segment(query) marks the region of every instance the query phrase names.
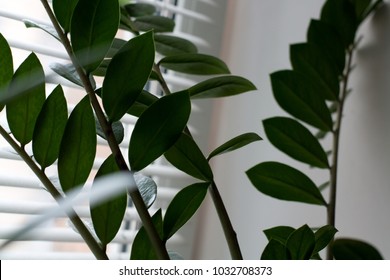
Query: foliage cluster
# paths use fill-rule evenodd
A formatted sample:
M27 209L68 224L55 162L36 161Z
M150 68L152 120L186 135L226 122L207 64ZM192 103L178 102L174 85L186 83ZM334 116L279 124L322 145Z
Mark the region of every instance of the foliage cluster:
M1 59L1 85L0 103L5 107L11 136L1 127L0 132L30 166L53 196L59 200L63 197L46 175L46 168L57 162L58 175L62 192L65 196L74 189L84 185L90 175L96 153L97 135L106 139L112 153L99 168L95 179L118 172L137 173L163 155L171 164L200 181L184 188L172 200L165 214L160 210L151 217L148 210L157 194L157 188L152 179L137 174L120 195L90 209L94 233L92 235L73 211L70 218L97 258L107 258L106 248L116 235L121 225L128 203L135 205L143 224L133 242L131 259L169 258L166 243L192 216L200 206L208 190L212 193L228 236L233 230L213 179L213 172L208 162L211 158L261 139L255 132L240 135L217 148L207 156L203 154L191 134L187 126L191 111L191 99L224 97L243 93L255 89L254 85L245 78L232 75L224 62L213 56L199 53L196 46L188 40L165 34L174 30L174 20L159 15L152 4L128 3L120 6L117 0L54 0L51 7L47 1L41 1L51 19L53 27L26 21L26 27L41 28L63 44L69 55L71 64L57 63L51 66L56 73L85 89L86 94L68 116L67 102L62 88L59 84L46 98L45 75L38 57L32 52L14 72L11 50L5 38L0 36ZM192 75L213 76L179 92L171 92L162 74L163 69ZM128 144L128 154L123 156L118 146L123 140L123 126L120 119L128 113L138 118ZM143 89L150 80L158 81L162 90L162 97L156 96ZM132 35L128 41L116 37L119 29ZM33 154L31 159L25 152L28 144L32 145ZM103 77L102 87L96 88L95 77ZM236 258L241 258L240 252L236 252ZM133 188L135 182L138 188Z
M263 162L246 171L249 179L259 191L274 198L322 206L327 211L327 225L319 228L312 229L305 225L297 229L287 226L275 227L264 231L269 241L262 255L262 259L302 259L319 258L318 252L329 244L327 255L327 259L381 259L380 255L371 245L359 240L343 238L333 240L337 231L335 227L337 178L340 134L344 104L350 92L348 83L353 65L353 55L357 48L356 34L360 25L375 9L382 1L327 0L322 8L320 19L311 20L307 33L307 42L290 45L290 59L293 70L281 70L270 74L273 95L280 107L292 117L277 116L263 120L264 130L269 141L278 149L292 158L313 168L318 168L329 174L329 180L318 187L307 175L292 167L279 162ZM327 150L325 138L331 138L332 147ZM322 191L329 191L329 200L324 199Z
M208 191L214 203L233 259L242 259L240 248L232 225L218 190L209 161L215 157L262 139L255 133L246 133L229 140L206 155L200 150L187 125L191 112L191 99L228 97L257 89L252 83L243 77L232 75L227 65L217 57L199 53L196 46L188 40L166 34L174 29L174 20L159 15L154 5L114 0L53 0L51 5L45 0L41 0L54 26L46 26L29 21L25 22L26 26L43 29L63 44L69 56L69 64L56 64L51 67L57 74L82 87L86 94L68 116L67 102L61 85L46 95L45 75L38 57L32 52L15 71L11 51L6 39L0 35L0 108L5 109L10 132L0 126L0 133L27 163L53 197L59 201L72 191L85 184L90 174L96 154L97 136L107 140L111 153L98 170L95 180L103 176L124 172L131 175L127 188L118 195L98 205L91 205L90 209L94 234L88 229L74 211L67 212L70 219L97 259L107 259L106 248L116 236L129 203L134 204L143 224L135 238L132 246L131 259L164 259L175 258L167 250L167 242L198 210ZM351 71L353 54L356 49L356 32L359 26L382 1L358 0L328 0L323 7L320 20L311 20L306 42L290 46L290 55L293 70L281 70L270 75L275 98L281 107L293 117L275 117L264 120L265 133L271 143L294 159L329 172L330 180L323 186L329 186L331 197L327 202L318 186L307 176L294 168L278 162L263 162L247 171L248 178L258 190L275 198L318 205L326 208L328 215L328 224L315 230L305 225L297 229L285 226L264 230L269 242L262 255L262 259L301 259L320 258L318 253L328 245L328 258L380 258L380 254L370 245L360 241L333 238L337 231L334 224L335 216L338 147L343 106L348 94L348 78ZM191 185L183 187L170 203L165 213L159 210L151 216L147 209L153 204L158 188L152 179L137 174L162 155L174 166L199 181ZM202 81L184 90L172 93L163 76L164 70L202 76ZM123 155L118 145L124 140L121 120L127 113L138 118L129 142L127 155ZM56 162L62 192L57 190L44 171ZM145 90L145 85L151 80L159 82L163 96L155 96ZM333 149L329 153L321 144L321 139L329 135L333 138ZM132 39L126 41L116 36L119 29L132 35ZM96 86L95 77L101 77L103 81L101 88ZM26 153L26 145L32 145L33 157ZM316 136L312 130L319 130Z

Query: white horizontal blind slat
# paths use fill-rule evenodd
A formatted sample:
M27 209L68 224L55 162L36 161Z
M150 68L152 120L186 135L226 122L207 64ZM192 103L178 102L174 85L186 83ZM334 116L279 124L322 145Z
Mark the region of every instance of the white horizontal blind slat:
M143 3L147 3L152 4L161 9L161 10L165 10L173 13L181 15L197 20L209 23L212 23L212 19L209 17L199 13L186 9L177 6L166 2L150 0L138 0L138 2Z

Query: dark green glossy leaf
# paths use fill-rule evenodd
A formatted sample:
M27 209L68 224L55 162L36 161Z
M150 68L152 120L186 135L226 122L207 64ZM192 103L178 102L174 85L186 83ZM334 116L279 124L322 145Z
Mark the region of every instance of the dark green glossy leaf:
M54 28L54 27L48 25L40 24L30 20L25 20L27 19L23 20L24 23L27 28L38 28L44 31L55 38L56 39L60 41L61 41L58 35L58 34Z
M304 225L293 232L289 237L286 244L287 252L289 259L296 260L308 260L311 258L315 245L315 236L312 230L306 225Z
M135 173L134 175L134 179L142 197L145 204L147 208L150 208L156 199L157 197L157 186L155 182L151 177L145 176L139 173Z
M71 21L71 29L70 31L73 50L79 62L85 69L87 73L90 73L99 66L108 51L117 32L119 21L119 5L118 1L106 0L98 0L94 1L86 0L78 0Z
M308 78L298 72L290 70L282 70L271 74L271 83L274 96L279 105L286 111L295 117L307 123L324 131L331 131L333 125L331 115L325 101L319 93L321 89Z
M120 21L119 28L125 30L126 30L134 34L138 34L139 32L140 31L136 30L131 19L128 14L126 10L122 5L120 8Z
M170 56L185 53L197 53L197 49L196 45L189 41L185 39L174 36L168 35L159 34L155 34L154 38L156 46L156 51L161 54L166 56Z
M293 158L307 164L321 168L329 168L328 158L325 152L315 136L305 127L297 121L293 119L285 117L273 117L263 121L264 128L267 136L271 143L276 147Z
M132 39L121 48L112 59L108 66L106 76L103 83L102 97L104 107L110 121L116 121L123 117L123 116L137 99L148 79L151 72L154 61L154 57L155 53L152 32L147 32ZM125 75L122 73L130 73Z
M8 95L7 90L8 92L8 87L12 79L13 75L13 62L12 53L10 47L8 43L1 33L0 34L0 102ZM0 111L4 108L4 104L0 103Z
M303 173L291 167L281 163L275 162L265 162L257 165L248 170L246 173L253 185L261 192L272 197L284 200L302 202L311 204L326 205L325 201L315 184Z
M321 20L333 26L340 34L343 40L345 48L354 42L355 34L358 26L358 22L354 5L352 4L350 0L327 0L324 5L321 11Z
M41 168L45 168L53 164L58 157L59 153L60 145L67 121L68 117L67 105L63 90L62 90L61 86L57 86L52 92L46 100L38 117L36 123L33 135L32 147L35 160L40 164Z
M78 0L53 0L52 3L54 12L58 21L67 34L70 30L71 21L74 10L77 4Z
M354 5L357 18L359 21L363 19L366 11L367 11L371 4L372 0L350 0L353 5Z
M248 80L244 78L237 76L227 76L215 77L201 82L195 85L188 89L190 93L191 99L204 98L212 98L232 96L235 95L254 90L256 90L256 86Z
M116 121L111 124L114 135L118 144L119 144L123 141L124 137L124 128L123 124L119 121ZM105 134L97 118L95 117L96 132L97 134L98 135L104 139L106 139L106 138Z
M123 188L123 192L122 192L117 196L106 201L98 205L91 206L90 210L93 226L95 230L96 234L101 242L105 245L110 243L114 238L118 232L122 223L123 218L127 207L127 193L126 188ZM111 154L103 163L100 167L95 177L95 180L100 177L118 172L119 170L114 157ZM94 190L94 184L92 184L91 192L95 191Z
M333 244L333 254L335 259L340 260L383 260L383 258L379 252L375 247L368 243L360 240L343 238L343 239L340 238L335 240Z
M92 109L90 105L88 96L86 96L77 104L69 117L61 143L58 161L58 174L62 189L66 192L77 186L85 183L91 171L95 157L96 151L96 134L95 121Z
M188 135L183 133L178 140L164 155L169 162L177 168L182 171L194 177L204 181L213 181L213 173L208 162L200 149L193 139Z
M132 17L136 17L152 15L156 12L156 8L154 5L146 3L131 3L124 6L128 14Z
M147 109L141 115L136 123L130 140L129 153L129 159L130 165L133 170L140 170L147 166L164 153L178 140L187 124L191 110L191 106L188 93L184 91L165 96L155 102Z
M207 159L210 160L211 158L221 154L236 150L249 144L253 142L262 140L262 138L255 133L247 133L240 135L228 141L211 152Z
M285 245L284 245L278 241L273 239L272 238L266 246L261 256L261 260L288 260L287 251Z
M111 58L128 42L126 41L118 38L114 38L114 39L110 48L106 55L106 58Z
M58 63L52 63L51 65L50 63L50 68L56 73L62 77L77 85L81 86L79 87L84 87L84 86L73 64L69 64L65 65ZM96 86L95 81L92 76L90 76L90 81L94 89Z
M263 231L269 241L271 241L271 239L273 239L279 242L284 245L285 245L291 233L295 231L296 230L292 227L286 226L276 226L278 227L271 228Z
M106 76L108 65L110 64L111 60L112 59L104 59L96 69L91 73L93 76L104 77Z
M7 118L10 129L15 138L23 145L27 144L32 140L34 127L42 106L46 99L45 92L45 76L41 65L36 55L32 52L27 58L19 67L16 71L11 82L7 95L7 99L12 101L7 102Z
M172 56L166 57L160 60L159 65L167 69L188 74L203 75L229 74L231 74L227 66L223 61L216 57L208 55L195 53L196 54L183 54Z
M315 246L313 254L315 254L319 252L327 246L331 242L338 230L333 227L334 226L327 225L322 227L315 232Z
M341 74L345 67L345 48L342 39L340 35L334 27L322 21L313 19L310 23L307 35L307 39L309 43L313 43L320 47L323 52L327 53L330 60L334 61L338 68L338 73Z
M144 90L143 90L136 100L127 112L129 114L138 117L150 106L159 99L159 98L152 94Z
M148 236L144 227L141 227L134 239L132 247L130 259L133 260L157 260L158 258L156 254ZM153 216L152 220L155 227L161 239L163 235L163 229L162 212L160 208Z
M339 93L339 76L341 73L334 62L328 57L327 53L322 51L322 49L315 44L307 43L303 43L299 44L290 45L290 57L293 69L303 74L321 87L322 91L317 93L322 95L326 100L337 100Z
M175 234L195 213L200 206L204 199L206 195L209 185L209 183L196 183L185 188L178 192L169 205L165 214L164 219L163 231L164 233L164 240L167 240Z
M175 22L171 19L166 17L161 16L149 15L151 16L146 16L138 17L134 20L133 24L136 30L141 31L149 31L153 30L155 33L162 32L172 32L175 26Z

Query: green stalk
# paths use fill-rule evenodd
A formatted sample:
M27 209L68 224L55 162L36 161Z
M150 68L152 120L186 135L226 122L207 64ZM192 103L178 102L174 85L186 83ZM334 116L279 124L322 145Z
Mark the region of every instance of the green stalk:
M226 239L232 259L237 260L241 260L243 259L240 247L238 241L236 233L233 227L225 206L216 184L213 181L209 188L209 190L213 203L215 207ZM171 93L158 65L154 63L153 69L157 75L160 84L162 88L165 95L169 95ZM184 132L192 138L192 135L187 126L186 125Z
M84 70L79 64L76 59L69 41L66 35L61 28L47 1L48 0L41 0L42 3L49 17L61 40L78 74L89 97L92 106L99 122L106 137L109 146L119 168L123 171L130 171L123 157L113 132L111 124L107 120L95 94L95 93L88 77ZM147 233L159 259L169 259L169 256L164 244L155 228L150 215L138 189L131 192L130 196L139 215L143 225Z
M227 241L230 253L233 260L242 260L243 258L236 234L233 227L226 209L221 196L215 182L212 183L209 189L210 193L218 215L220 221L222 226L226 241Z
M63 197L58 191L50 180L43 171L37 165L26 152L23 148L18 145L11 136L7 133L1 125L0 128L0 134L11 146L19 155L30 168L52 196L59 203ZM104 250L103 250L82 221L73 209L71 209L66 213L73 224L84 240L87 245L90 249L96 258L102 260L107 260L108 258Z
M342 81L343 85L339 102L337 110L336 121L334 130L333 135L333 155L332 164L330 172L330 193L329 202L327 208L327 224L335 227L336 207L336 201L338 169L339 148L340 142L340 135L342 120L344 105L348 92L348 84L349 78L352 68L353 52L354 50L352 46L347 52L348 58L346 72L344 76ZM327 249L327 260L333 260L332 244L333 240L329 245Z

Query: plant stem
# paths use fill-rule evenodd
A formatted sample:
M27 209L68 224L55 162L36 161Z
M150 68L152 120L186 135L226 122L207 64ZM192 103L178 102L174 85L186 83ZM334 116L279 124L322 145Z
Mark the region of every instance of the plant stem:
M239 260L243 259L240 247L237 238L236 232L235 232L230 219L223 201L218 189L214 181L213 181L209 188L213 203L215 207L221 224L224 232L225 238L228 244L229 249L232 259ZM157 75L160 84L162 88L165 95L169 95L171 93L158 65L154 63L153 69ZM185 133L192 138L193 137L187 125L184 130Z
M221 196L215 182L212 183L209 189L210 193L218 215L220 221L223 229L226 241L227 241L230 253L233 260L242 260L243 258L238 241L237 236L235 232L224 204Z
M335 227L336 205L337 182L338 164L340 137L341 126L343 114L344 105L348 92L348 82L352 67L353 53L354 50L352 46L348 49L347 55L348 57L346 72L342 79L343 85L337 111L336 121L334 130L333 135L333 159L331 168L330 173L330 196L328 205L327 210L328 217L327 218L327 224ZM333 259L332 244L333 240L327 248L327 259L329 260Z
M36 164L26 152L23 148L18 145L11 136L7 133L1 125L0 128L0 134L11 146L19 155L30 168L52 196L58 203L63 197L58 191L50 180L46 175ZM71 209L66 213L71 221L86 243L96 258L102 260L107 260L108 258L104 250L100 246L82 221L73 209Z
M69 41L66 35L61 28L47 1L48 0L41 0L42 3L49 17L61 40L77 72L90 99L91 104L95 112L97 118L101 126L113 155L119 168L123 171L130 171L123 157L113 132L111 125L107 120L96 96L87 74L77 61L73 53L73 51ZM138 189L131 192L130 196L140 217L143 225L147 233L159 259L169 259L169 256L164 244L161 239L153 223L150 215Z

